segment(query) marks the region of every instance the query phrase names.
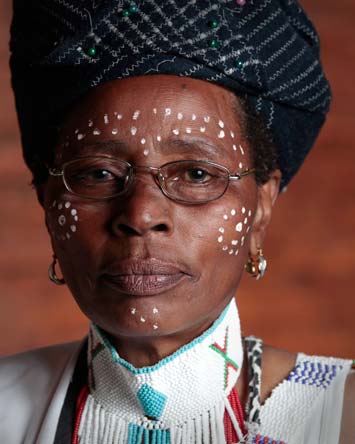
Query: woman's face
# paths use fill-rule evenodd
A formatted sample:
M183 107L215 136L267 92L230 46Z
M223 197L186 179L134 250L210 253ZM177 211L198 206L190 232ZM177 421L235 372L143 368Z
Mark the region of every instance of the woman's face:
M247 260L251 239L257 239L263 213L260 209L260 194L252 174L239 181L232 181L224 195L215 201L193 206L175 202L164 196L148 170L140 170L127 193L109 200L94 201L79 197L66 190L61 178L51 176L44 190L44 203L47 227L65 280L83 312L94 322L115 337L146 337L170 335L204 329L216 318L235 293ZM110 155L136 165L149 165L157 167L171 161L187 159L212 161L226 167L233 173L240 172L252 167L247 143L243 138L238 116L231 93L222 88L203 81L173 76L160 75L125 79L105 84L93 90L72 112L62 129L60 141L56 149L56 166L60 167L63 163L83 156Z

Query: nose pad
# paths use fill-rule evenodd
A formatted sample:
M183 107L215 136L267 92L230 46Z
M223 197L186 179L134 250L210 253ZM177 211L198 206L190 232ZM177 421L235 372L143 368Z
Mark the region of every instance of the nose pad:
M158 186L159 181L154 174L154 179L146 177L144 179L140 177L136 177L130 187L128 193L117 199L117 212L112 221L112 230L116 235L137 236L142 236L149 233L158 232L168 235L172 233L173 229L172 210L172 203L161 191ZM152 179L157 183L152 183Z

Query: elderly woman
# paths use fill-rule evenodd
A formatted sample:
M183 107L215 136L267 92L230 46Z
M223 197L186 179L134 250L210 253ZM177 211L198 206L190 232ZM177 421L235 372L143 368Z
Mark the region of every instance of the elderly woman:
M14 5L11 66L25 158L32 173L39 201L44 209L54 255L48 276L57 285L67 285L81 309L91 321L89 336L83 342L47 348L4 359L0 366L0 437L2 443L79 444L205 444L242 443L331 444L353 442L355 435L354 417L355 381L350 360L294 354L263 345L259 338L242 336L235 296L244 269L257 279L263 276L267 266L262 247L276 197L298 170L323 124L330 100L329 87L320 65L317 33L296 1L165 1L143 0L136 4L107 1L58 0L49 2L17 0Z

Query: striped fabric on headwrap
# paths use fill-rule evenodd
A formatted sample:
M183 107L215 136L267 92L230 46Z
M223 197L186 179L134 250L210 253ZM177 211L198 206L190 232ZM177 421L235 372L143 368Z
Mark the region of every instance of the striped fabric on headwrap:
M319 40L313 25L295 0L163 0L142 0L135 3L113 0L14 0L14 15L11 30L11 69L22 138L25 160L32 170L39 160L48 157L55 135L55 131L69 107L91 88L114 79L151 74L170 74L206 80L226 87L241 95L246 95L257 112L261 113L267 126L272 132L278 151L278 162L283 174L282 186L286 185L297 171L314 142L324 122L331 98L330 89L320 62Z

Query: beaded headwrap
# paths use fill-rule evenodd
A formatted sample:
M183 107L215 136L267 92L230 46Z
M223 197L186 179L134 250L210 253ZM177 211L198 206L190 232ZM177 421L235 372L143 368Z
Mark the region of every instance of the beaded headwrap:
M297 171L314 142L324 122L331 98L330 89L320 63L318 36L311 22L295 0L147 0L135 2L96 0L14 0L14 14L11 32L11 59L12 79L20 125L25 159L30 168L47 153L56 127L70 106L91 88L111 80L150 74L170 74L206 80L228 88L240 95L247 95L249 101L271 131L278 150L278 164L283 173L282 186L286 185Z

